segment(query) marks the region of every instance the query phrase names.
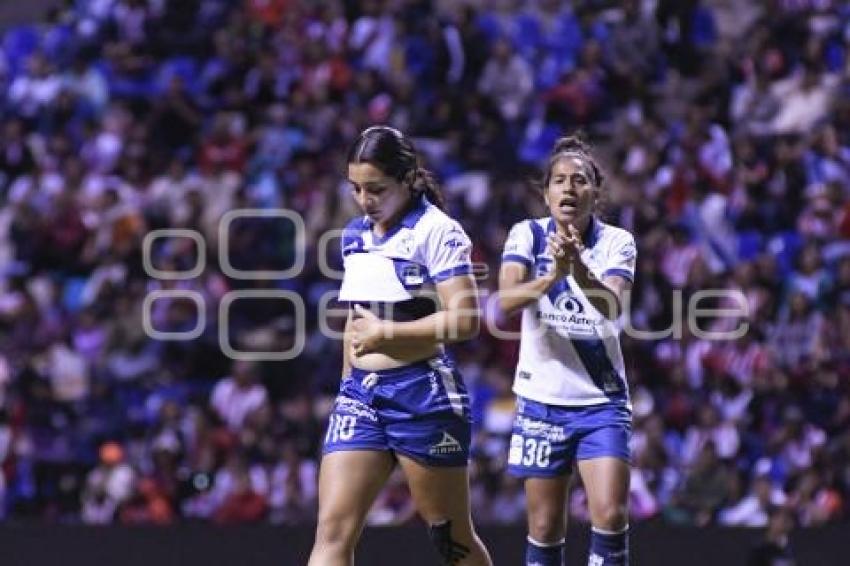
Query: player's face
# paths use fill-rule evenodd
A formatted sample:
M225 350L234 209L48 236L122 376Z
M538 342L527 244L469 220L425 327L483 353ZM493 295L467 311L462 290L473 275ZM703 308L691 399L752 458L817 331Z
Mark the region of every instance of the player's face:
M348 178L352 186L352 192L357 203L363 211L374 223L386 226L396 218L407 206L411 197L410 191L397 180L387 175L377 167L369 163L350 163L348 167Z
M583 160L577 157L562 157L555 162L552 167L549 183L545 191L545 199L554 220L563 226L572 224L577 227L582 224L591 215L597 195L597 190L592 182L592 172L588 164Z

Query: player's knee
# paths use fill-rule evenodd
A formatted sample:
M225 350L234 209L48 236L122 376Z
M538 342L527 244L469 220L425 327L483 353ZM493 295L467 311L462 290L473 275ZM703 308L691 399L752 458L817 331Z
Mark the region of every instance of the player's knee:
M328 514L323 516L320 514L317 524L316 539L316 545L325 548L332 549L336 549L344 553L354 549L358 527L355 521L341 516Z
M552 544L558 542L564 537L566 526L564 522L563 514L553 509L537 510L529 515L529 534L531 538L540 543L547 544Z
M626 505L618 502L608 501L598 506L596 519L599 523L597 527L610 531L620 531L627 525L628 519L628 513Z

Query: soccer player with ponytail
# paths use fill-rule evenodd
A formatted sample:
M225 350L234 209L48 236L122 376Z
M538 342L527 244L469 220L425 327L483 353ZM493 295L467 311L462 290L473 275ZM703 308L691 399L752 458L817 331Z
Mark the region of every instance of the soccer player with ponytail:
M587 494L592 525L591 544L588 566L623 566L628 564L628 510L631 409L617 323L634 277L636 254L635 241L629 232L600 221L597 211L604 184L602 175L589 148L576 137L558 139L550 155L543 180L543 195L550 215L514 225L505 244L499 278L501 308L507 313L522 311L520 354L514 380L517 408L508 460L508 471L524 479L528 510L527 566L562 566L566 525L566 502L569 476L575 463Z
M353 553L368 511L396 464L400 465L407 478L414 503L429 528L429 534L444 565L491 565L488 553L476 535L471 520L467 468L471 431L469 399L462 379L444 350L444 343L470 339L478 334L479 321L476 284L472 273L470 240L458 223L443 212L443 200L435 180L421 165L411 141L396 129L376 125L362 132L349 151L348 174L354 198L364 214L346 225L342 239L344 275L338 298L350 307L345 331L342 382L326 433L319 482L319 512L316 538L309 566L346 566L353 563ZM386 564L404 563L403 556L386 557Z

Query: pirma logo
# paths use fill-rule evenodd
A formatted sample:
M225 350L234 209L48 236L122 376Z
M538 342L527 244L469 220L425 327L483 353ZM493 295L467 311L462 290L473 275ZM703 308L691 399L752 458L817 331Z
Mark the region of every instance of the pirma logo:
M460 452L462 448L459 442L447 432L443 431L441 440L437 443L431 446L429 453L433 455L436 454L448 454Z
M565 311L569 313L580 314L584 313L584 308L580 301L567 290L559 295L554 301L554 305L558 310Z

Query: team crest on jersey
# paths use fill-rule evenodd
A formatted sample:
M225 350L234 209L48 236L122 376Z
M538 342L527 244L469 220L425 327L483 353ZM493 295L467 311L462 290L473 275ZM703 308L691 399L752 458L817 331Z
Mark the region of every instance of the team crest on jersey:
M407 256L413 253L414 245L414 237L412 233L407 233L401 236L396 245L396 248L399 253Z

